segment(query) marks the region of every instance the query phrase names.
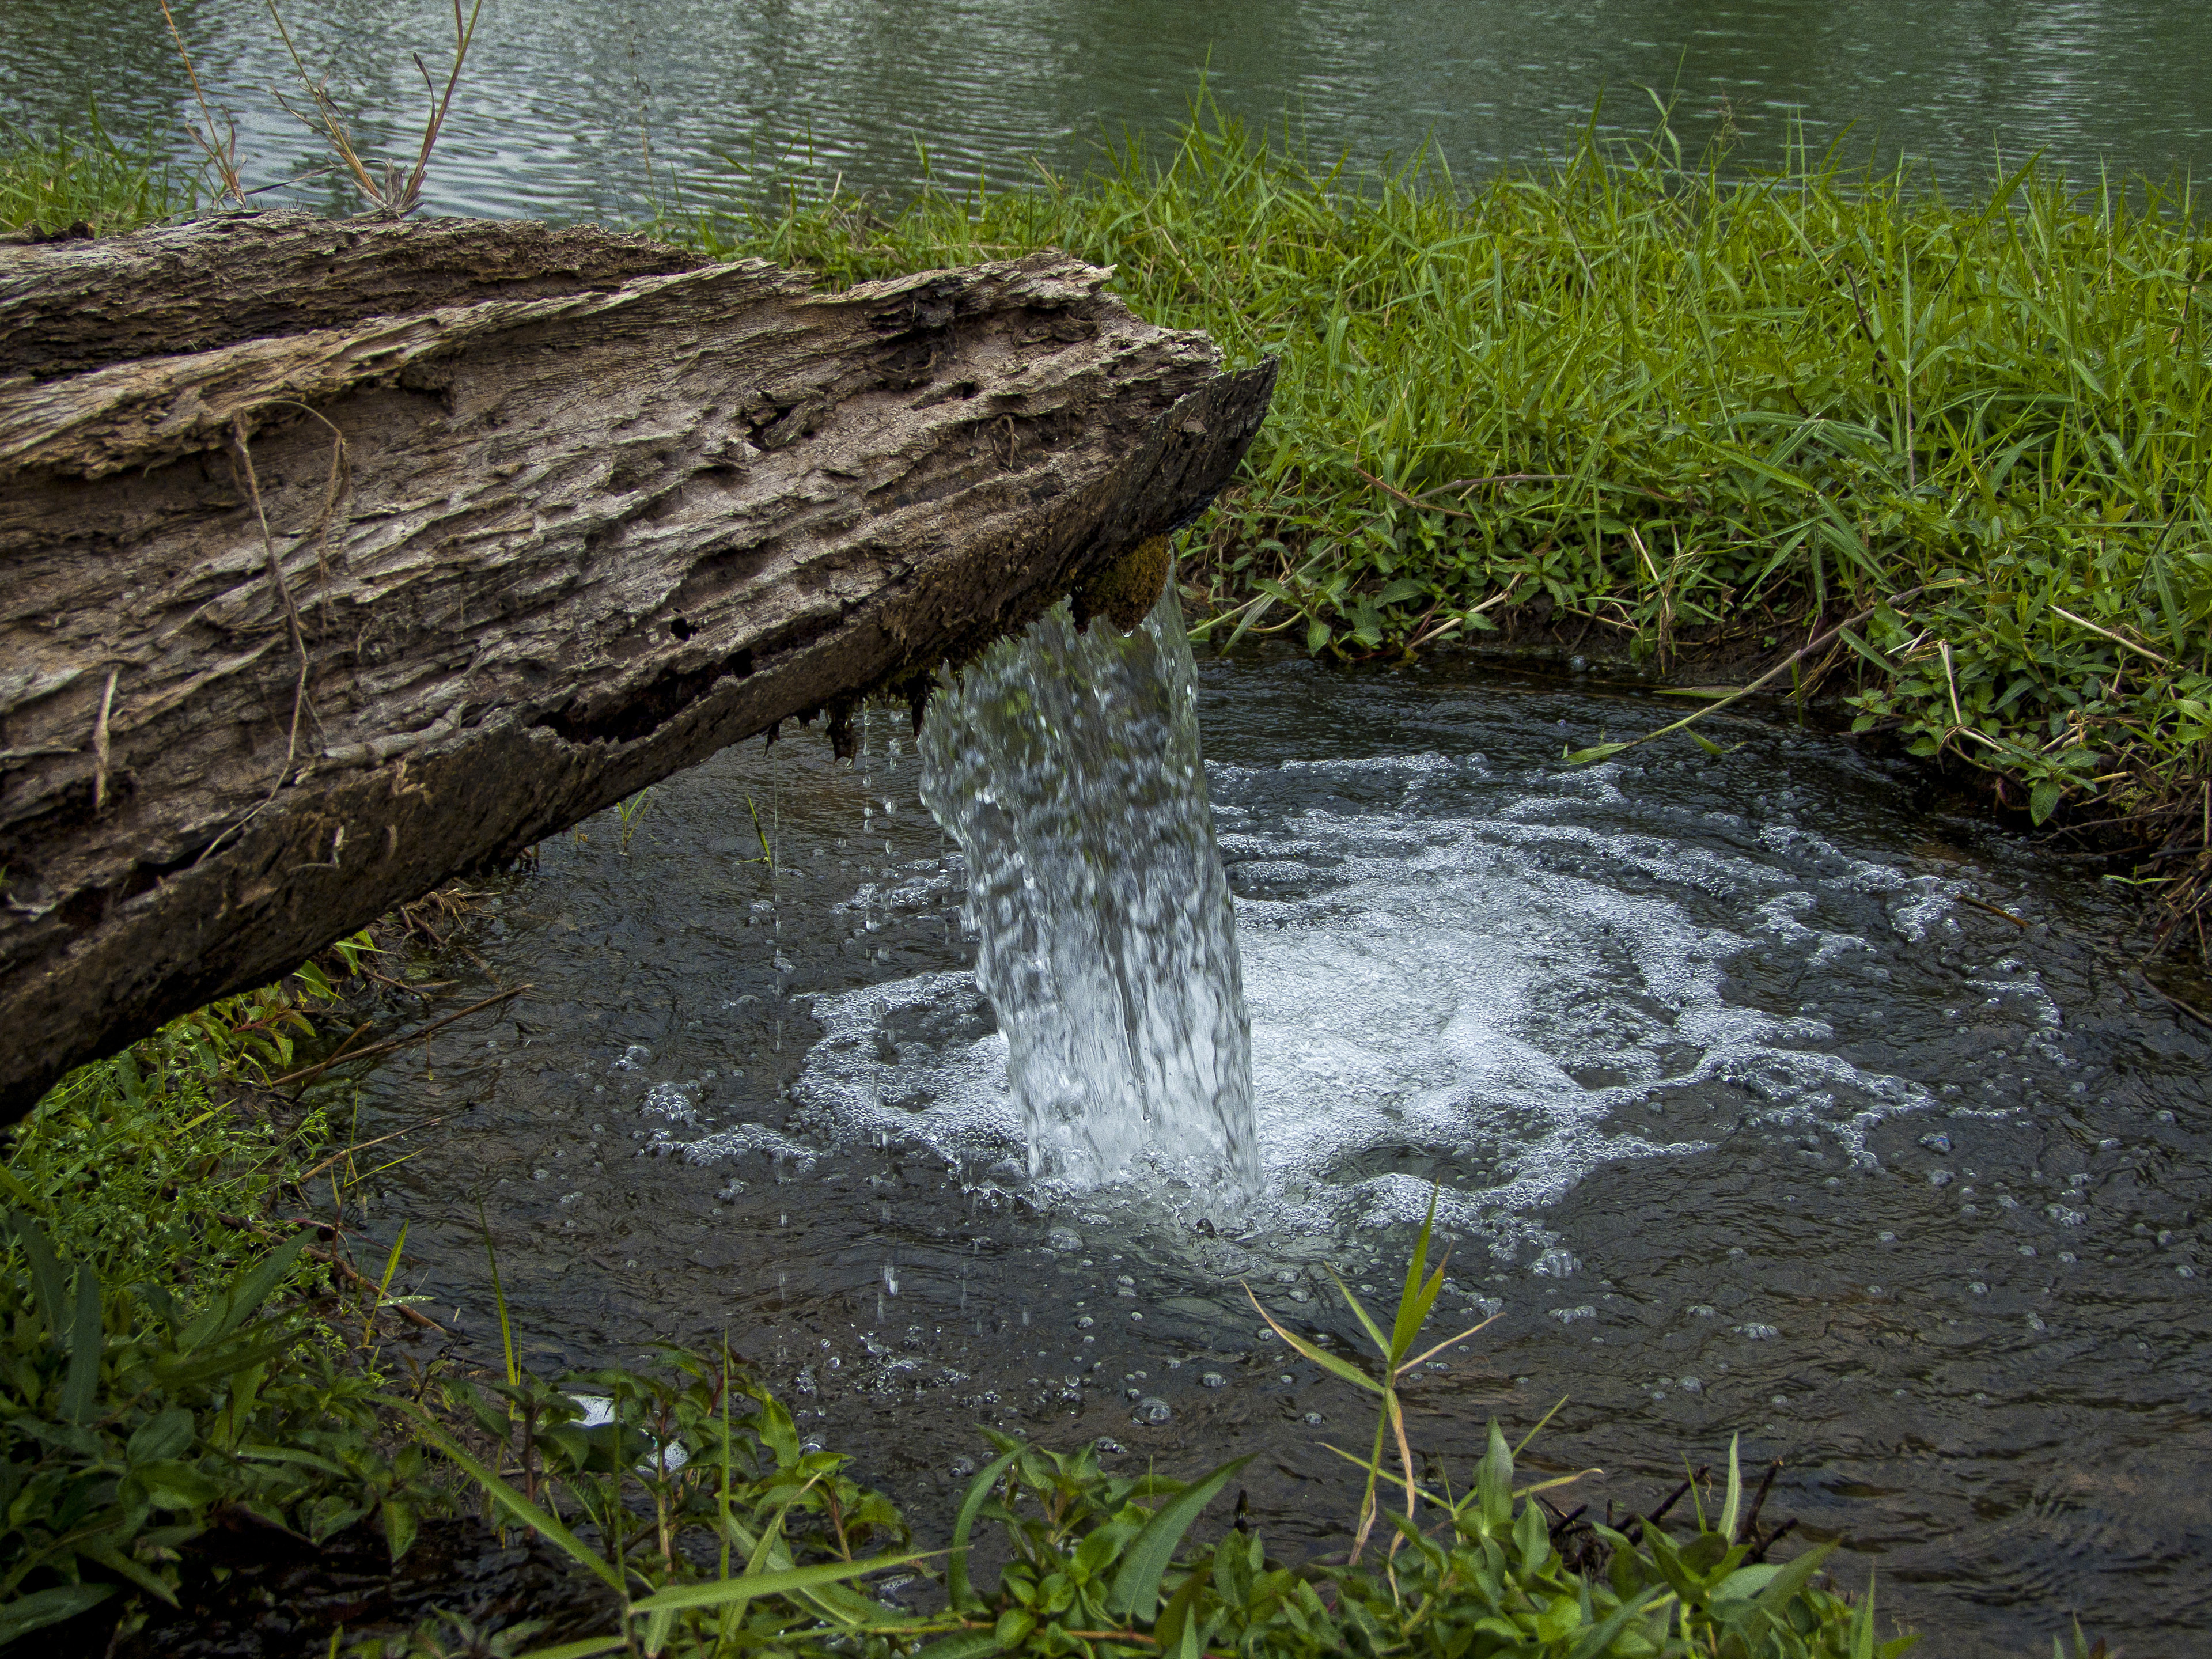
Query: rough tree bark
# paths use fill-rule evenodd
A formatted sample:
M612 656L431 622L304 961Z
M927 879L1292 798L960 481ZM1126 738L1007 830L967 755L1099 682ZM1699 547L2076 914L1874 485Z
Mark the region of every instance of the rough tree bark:
M1265 413L1272 367L1229 376L1205 337L1152 327L1103 290L1109 274L1059 256L900 278L829 295L761 263L714 265L641 239L511 223L346 224L269 213L117 239L0 250L0 1118L18 1115L65 1070L217 995L278 975L340 935L461 872L493 863L733 741L823 709L837 739L855 698L907 690L1197 513L1225 482Z

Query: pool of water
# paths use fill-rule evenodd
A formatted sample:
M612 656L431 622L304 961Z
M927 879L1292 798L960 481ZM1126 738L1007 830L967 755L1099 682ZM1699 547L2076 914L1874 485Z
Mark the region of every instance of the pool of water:
M2072 1614L2144 1651L2179 1651L2212 1618L2207 1462L2212 1045L2143 985L2124 947L2124 903L1995 828L1922 798L1919 777L1813 733L1723 718L1728 756L1656 747L1572 771L1560 750L1670 717L1653 699L1441 664L1371 674L1261 657L1200 664L1201 714L1250 1009L1263 1190L1247 1203L1159 1182L1069 1192L1030 1183L991 1012L969 975L957 854L921 808L907 720L876 713L849 768L811 733L733 750L656 788L623 838L612 812L544 845L540 870L507 884L473 941L485 981L534 988L377 1070L360 1090L362 1136L440 1116L411 1158L368 1182L371 1253L410 1223L404 1279L470 1342L496 1344L478 1207L489 1224L527 1358L540 1369L635 1357L650 1339L732 1344L767 1373L812 1432L941 1531L988 1423L1060 1447L1103 1439L1111 1464L1194 1471L1240 1451L1256 1524L1285 1553L1333 1547L1358 1486L1320 1442L1366 1430L1351 1395L1264 1336L1244 1291L1348 1349L1358 1334L1323 1269L1386 1304L1431 1191L1454 1252L1438 1334L1498 1315L1413 1389L1412 1437L1462 1485L1492 1415L1522 1431L1567 1399L1532 1451L1556 1468L1602 1467L1594 1496L1647 1504L1741 1431L1747 1460L1786 1459L1769 1512L1844 1545L1836 1568L1958 1656L2033 1651Z
M1225 109L1269 124L1290 118L1319 152L1372 164L1426 143L1462 179L1559 151L1604 98L1603 131L1642 136L1653 124L1649 88L1676 100L1680 133L1693 149L1726 127L1748 164L1778 162L1797 119L1815 153L1838 143L1850 161L1910 155L1960 187L2036 148L2087 181L2099 172L2203 174L2212 164L2212 64L2194 0L2091 0L2027 7L2005 0L1304 0L1194 5L1139 0L946 0L926 6L865 0L487 0L472 58L429 182L432 211L493 216L639 217L680 178L695 202L733 156L769 181L798 173L904 200L923 178L1026 177L1032 154L1062 169L1083 166L1102 140L1175 128L1203 76ZM136 131L151 121L181 149L192 93L151 0L9 0L0 62L0 119L79 123L94 96L112 124ZM410 161L426 95L410 53L436 67L452 42L449 0L321 0L283 8L305 63L383 154ZM262 0L174 0L173 9L212 103L234 115L249 185L280 187L325 160L271 94L297 82ZM327 204L331 187L313 179L264 198Z

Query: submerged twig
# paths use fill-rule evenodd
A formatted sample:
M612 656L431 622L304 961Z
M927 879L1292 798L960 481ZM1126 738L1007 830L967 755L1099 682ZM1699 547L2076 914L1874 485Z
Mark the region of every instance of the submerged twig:
M272 1089L314 1078L341 1058L349 1060L358 1060L410 1046L441 1029L472 1013L534 989L534 984L524 984L500 993L441 1018L416 1032L340 1056L336 1054L307 1068L272 1079L267 1086Z

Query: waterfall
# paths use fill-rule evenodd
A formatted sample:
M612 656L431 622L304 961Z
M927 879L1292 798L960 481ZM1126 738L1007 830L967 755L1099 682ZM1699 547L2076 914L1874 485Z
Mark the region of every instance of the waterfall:
M1079 634L1064 604L947 680L933 702L921 741L923 801L960 844L968 871L967 922L977 937L976 975L1007 1040L1009 1081L1025 1115L1033 1176L1085 1186L1115 1179L1145 1164L1205 1186L1258 1187L1249 1035L1231 896L1213 834L1197 723L1195 667L1172 580L1144 624L1126 637L1104 623Z

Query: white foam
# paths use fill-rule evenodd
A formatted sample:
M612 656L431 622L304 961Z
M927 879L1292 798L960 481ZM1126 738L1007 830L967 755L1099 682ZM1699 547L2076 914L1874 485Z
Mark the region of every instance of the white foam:
M1733 830L1734 848L1620 824L1619 779L1546 772L1483 790L1502 804L1486 812L1431 785L1486 774L1481 763L1433 755L1291 763L1279 769L1207 768L1240 884L1269 894L1234 906L1252 1037L1254 1107L1264 1196L1250 1222L1279 1230L1340 1229L1419 1220L1431 1198L1431 1165L1446 1166L1438 1217L1449 1228L1546 1243L1541 1210L1606 1163L1698 1153L1741 1117L1778 1125L1817 1122L1862 1164L1866 1129L1886 1114L1928 1108L1934 1097L1919 1081L1861 1067L1830 1050L1835 1032L1819 1014L1746 1006L1731 981L1753 958L1771 980L1882 948L1826 918L1878 908L1899 934L1917 939L1949 920L1954 884L1856 855L1802 828L1698 817L1700 827ZM838 1142L916 1142L1009 1187L1021 1184L1024 1121L1007 1081L1005 1038L984 1027L971 975L937 972L813 1002L824 1031L793 1084L793 1135L743 1130L691 1144L692 1157L742 1150L792 1158ZM1158 1164L1138 1159L1112 1200L1183 1205ZM2025 971L1983 988L2005 1000L2048 1001Z

